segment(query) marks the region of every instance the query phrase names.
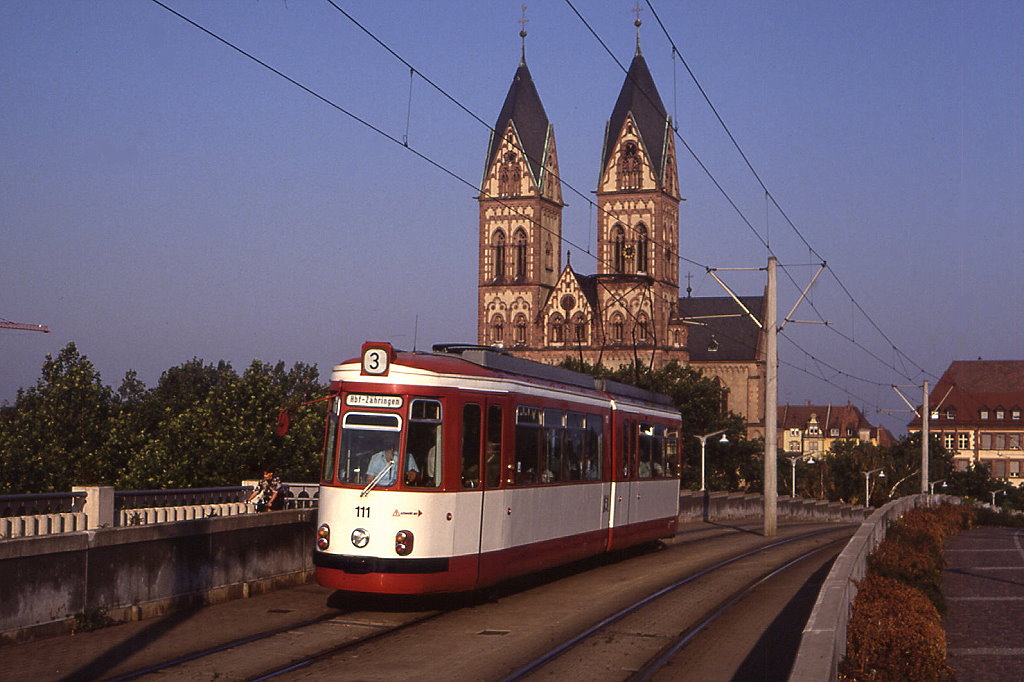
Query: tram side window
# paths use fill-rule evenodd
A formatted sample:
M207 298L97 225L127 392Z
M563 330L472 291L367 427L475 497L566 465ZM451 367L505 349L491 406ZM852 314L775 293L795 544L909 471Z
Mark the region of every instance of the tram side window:
M638 453L638 478L647 479L660 476L658 469L663 467L657 461L658 450L654 426L647 424L639 424Z
M428 399L415 399L411 400L407 440L407 456L416 466L407 465L406 481L408 485L419 487L436 487L440 484L442 471L441 460L442 429L441 424L442 410L440 401Z
M461 457L461 483L463 488L478 488L480 484L480 451L481 429L481 410L479 404L467 403L463 408L462 442Z
M559 482L565 479L563 472L564 452L564 413L560 410L547 408L544 412L544 440L546 460L541 476L541 483Z
M585 415L569 411L566 416L566 425L564 455L566 479L572 481L584 480L583 458L587 433L585 429L586 419Z
M486 483L488 488L495 488L500 485L501 471L502 416L502 407L498 405L492 405L488 407L486 453Z
M517 406L515 440L515 460L514 482L518 484L538 483L543 443L543 431L541 427L542 415L541 409L527 406Z
M603 431L604 421L601 416L593 415L586 415L586 429L585 444L583 456L583 468L585 480L600 480L603 476Z
M340 398L336 397L331 401L326 427L325 444L321 474L321 480L328 483L334 479L334 462L337 446L337 438L340 419Z

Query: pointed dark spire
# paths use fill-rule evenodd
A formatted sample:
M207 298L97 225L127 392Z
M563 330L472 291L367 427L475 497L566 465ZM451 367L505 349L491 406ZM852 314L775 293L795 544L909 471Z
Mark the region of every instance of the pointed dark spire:
M526 63L523 61L518 67L495 125L487 160L488 168L494 161L495 155L502 142L502 137L511 121L518 133L534 179L538 183L543 167L543 161L549 124L546 114Z
M643 55L638 50L632 61L609 121L604 148L603 168L607 165L608 157L613 151L614 146L628 115L632 115L646 151L650 156L656 178L661 179L666 131L670 130L668 116Z

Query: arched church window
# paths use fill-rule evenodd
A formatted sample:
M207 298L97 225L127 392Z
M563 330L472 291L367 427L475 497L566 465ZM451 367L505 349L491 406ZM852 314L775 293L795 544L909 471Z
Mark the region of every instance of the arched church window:
M585 317L580 313L578 313L573 316L574 339L576 343L584 344L587 343L587 327Z
M491 343L494 345L503 345L504 341L504 321L501 315L497 315L492 319L491 326Z
M554 269L553 254L553 248L550 240L548 240L545 246L545 267L547 271L551 271Z
M641 172L642 164L637 145L635 142L627 142L623 146L618 163L617 170L617 188L621 190L624 189L638 189L641 185Z
M621 224L617 224L614 228L613 232L612 247L612 252L613 268L615 272L621 274L625 272L626 249L625 231Z
M611 330L612 342L615 344L622 344L624 340L624 320L620 313L615 313L611 320Z
M516 280L521 280L525 278L527 274L527 239L525 231L520 227L515 233L513 240L514 258L514 267L515 269L514 276Z
M646 344L650 342L650 326L649 321L646 316L642 315L638 317L635 326L635 339L638 344Z
M647 229L643 224L639 224L636 229L636 261L638 273L646 273L648 269L648 240Z
M503 158L503 162L499 170L499 196L504 197L515 196L520 193L521 170L517 155L513 152L507 152Z
M565 341L564 324L564 320L561 314L556 313L550 317L549 332L549 336L551 343L558 344L563 344Z
M515 317L513 324L514 326L515 344L521 346L526 345L526 333L527 321L525 315L520 314Z
M499 230L494 233L492 240L492 248L494 264L494 280L498 282L503 281L505 277L506 249L506 240L503 231Z

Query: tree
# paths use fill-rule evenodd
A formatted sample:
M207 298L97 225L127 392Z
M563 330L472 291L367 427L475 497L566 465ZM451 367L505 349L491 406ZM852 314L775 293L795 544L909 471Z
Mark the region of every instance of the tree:
M19 390L14 405L5 411L0 424L0 490L6 493L68 491L71 485L95 483L111 479L115 471L105 456L109 424L114 398L110 389L101 383L99 373L72 341L54 357L48 354L43 364L41 377L33 388Z

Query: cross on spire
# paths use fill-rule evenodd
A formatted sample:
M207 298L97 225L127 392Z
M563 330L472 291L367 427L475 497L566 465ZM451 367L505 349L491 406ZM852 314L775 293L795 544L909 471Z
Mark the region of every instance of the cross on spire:
M632 11L635 16L634 24L636 27L636 39L637 41L636 54L641 54L640 43L640 27L642 23L640 18L640 14L643 10L639 0L636 0L635 5Z
M521 6L522 16L518 22L522 26L519 34L522 40L522 51L521 58L523 63L525 63L525 38L527 34L526 25L529 21L526 17L527 6L525 4Z

